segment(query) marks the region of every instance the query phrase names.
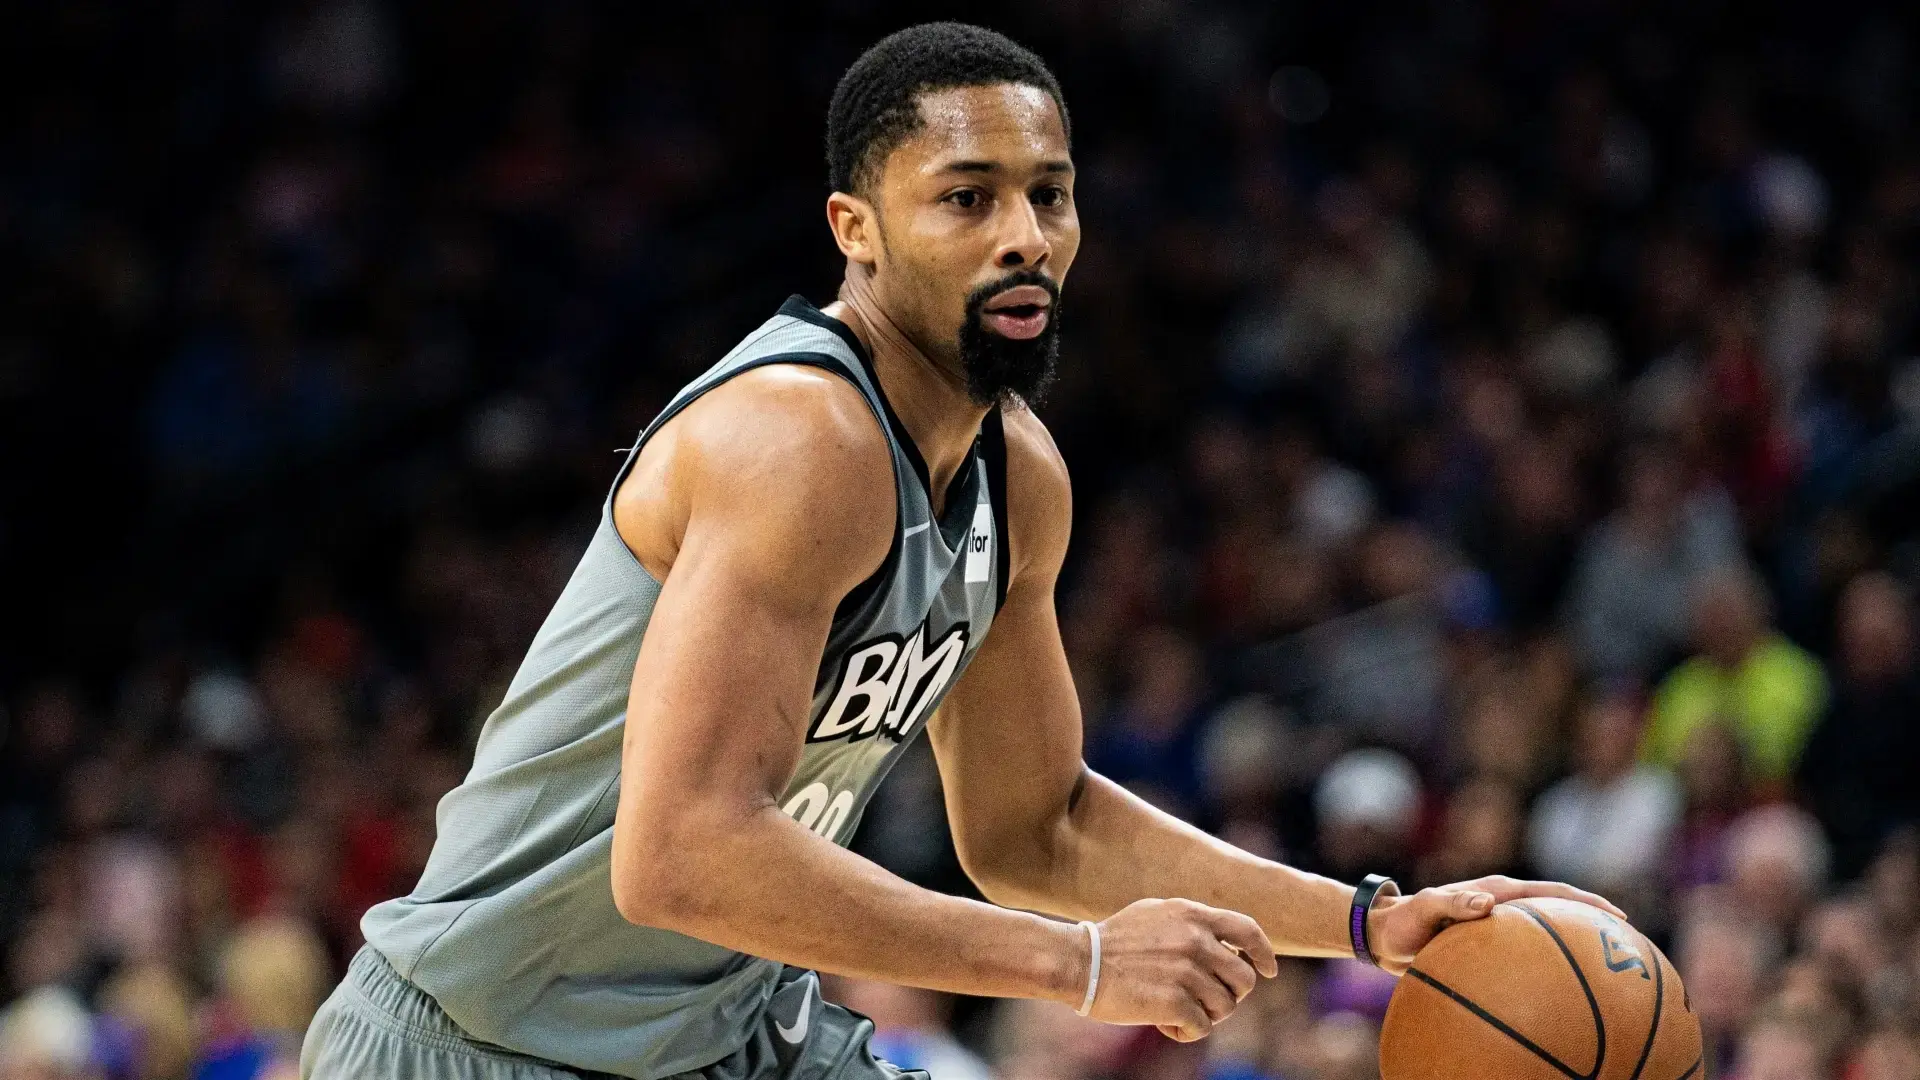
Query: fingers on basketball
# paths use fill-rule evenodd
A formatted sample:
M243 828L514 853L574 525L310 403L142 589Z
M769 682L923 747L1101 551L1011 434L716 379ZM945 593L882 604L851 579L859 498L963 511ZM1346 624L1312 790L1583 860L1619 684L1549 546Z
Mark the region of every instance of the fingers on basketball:
M1490 1076L1519 1080L1699 1080L1701 1033L1677 973L1653 944L1631 926L1585 901L1558 897L1525 899L1499 906L1490 917L1448 929L1422 950L1394 993L1381 1035L1381 1080L1482 1080Z

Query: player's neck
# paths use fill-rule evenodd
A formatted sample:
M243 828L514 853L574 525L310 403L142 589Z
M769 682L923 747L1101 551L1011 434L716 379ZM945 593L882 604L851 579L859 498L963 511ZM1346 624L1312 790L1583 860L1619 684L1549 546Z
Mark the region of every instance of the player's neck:
M946 492L966 459L988 409L971 400L964 377L924 353L880 307L869 290L849 284L840 291L840 299L824 308L825 313L847 324L867 349L887 399L928 466L935 512L944 512Z

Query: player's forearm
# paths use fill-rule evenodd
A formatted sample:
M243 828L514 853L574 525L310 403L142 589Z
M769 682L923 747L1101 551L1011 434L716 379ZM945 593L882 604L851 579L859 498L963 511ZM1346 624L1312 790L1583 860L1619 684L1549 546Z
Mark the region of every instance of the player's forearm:
M630 921L668 929L748 954L821 971L978 996L1045 998L1078 1004L1086 983L1087 941L1079 927L919 888L863 858L821 840L770 805L727 820L682 812L666 842L615 839L614 884L616 902Z
M1021 906L1077 918L1103 918L1142 897L1179 897L1244 913L1259 922L1281 954L1308 956L1349 956L1352 950L1346 921L1353 887L1249 854L1161 811L1107 779L1089 772L1080 799L1056 824L1039 871L1015 889L1024 894Z

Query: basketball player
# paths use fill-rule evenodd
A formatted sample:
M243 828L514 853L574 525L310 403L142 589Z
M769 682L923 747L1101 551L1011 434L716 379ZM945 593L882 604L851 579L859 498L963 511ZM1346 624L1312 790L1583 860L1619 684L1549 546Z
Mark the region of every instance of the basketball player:
M318 1078L885 1078L902 1074L868 1052L869 1022L820 999L815 969L960 993L1054 999L1112 1024L1153 1024L1179 1040L1204 1037L1284 954L1365 957L1397 970L1443 925L1484 915L1496 901L1540 894L1606 902L1561 885L1488 879L1402 897L1373 879L1358 889L1253 857L1160 812L1082 765L1080 717L1052 600L1070 529L1068 474L1045 429L1027 408L1053 373L1061 289L1080 243L1067 110L1056 80L1037 57L994 32L951 23L917 26L880 41L845 73L828 113L829 227L847 263L838 301L820 310L797 296L670 402L628 453L591 542L480 739L471 773L439 806L437 842L419 886L364 917L366 945L308 1033L302 1074ZM930 734L962 863L992 904L922 891L844 849L876 785L923 728Z

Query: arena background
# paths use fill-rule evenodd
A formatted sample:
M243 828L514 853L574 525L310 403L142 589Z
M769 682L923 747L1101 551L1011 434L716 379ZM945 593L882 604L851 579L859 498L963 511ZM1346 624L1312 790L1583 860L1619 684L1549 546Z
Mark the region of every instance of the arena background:
M1078 527L1060 602L1096 766L1236 842L1341 876L1387 869L1412 885L1501 870L1562 877L1612 894L1678 961L1707 1034L1711 1075L1763 1080L1917 1080L1920 1013L1920 696L1912 629L1920 460L1915 243L1920 191L1914 11L1866 4L1452 0L1425 3L708 4L665 13L646 4L345 0L14 5L1 35L0 232L0 1077L284 1077L306 1019L356 943L360 912L411 884L432 839L434 800L463 774L472 739L586 540L617 455L670 393L796 291L824 303L840 272L822 220L824 107L836 77L866 43L919 17L956 16L1004 30L1046 55L1068 89L1086 242L1063 302L1065 377L1042 411L1074 472ZM1190 1048L1032 1004L988 1004L838 982L833 991L881 1020L886 1053L940 1064L942 1078L1360 1080L1389 985L1350 964L1292 964L1214 1038ZM917 882L961 890L927 759L903 766L863 826L859 848Z

